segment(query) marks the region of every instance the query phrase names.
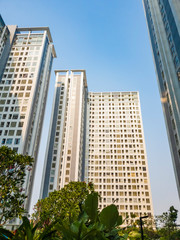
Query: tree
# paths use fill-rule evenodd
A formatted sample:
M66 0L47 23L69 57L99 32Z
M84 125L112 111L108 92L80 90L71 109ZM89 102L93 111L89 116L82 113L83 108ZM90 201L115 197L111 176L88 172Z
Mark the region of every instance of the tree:
M57 223L55 227L60 234L60 239L67 240L108 240L112 240L127 239L128 235L126 233L122 236L119 235L119 225L123 224L122 218L119 214L116 205L112 204L103 209L99 213L98 206L98 199L99 197L97 192L93 192L87 196L86 200L82 203L78 217L72 219L70 223L66 221L62 220Z
M164 212L163 214L156 217L156 224L159 229L160 227L159 231L160 235L166 239L176 239L171 237L171 236L176 229L176 222L177 218L178 210L177 210L172 206L171 206L168 211L169 212Z
M69 184L65 185L65 187L58 191L51 192L47 198L39 200L35 206L34 209L35 211L32 217L35 222L36 222L40 221L43 228L44 227L45 227L54 221L65 220L65 218L69 222L80 213L80 206L81 204L86 198L89 193L90 192L94 191L93 184L89 182L88 186L85 182L70 182Z
M24 156L11 149L6 146L2 146L1 148L0 146L0 225L1 225L5 224L8 220L21 216L24 212L24 202L27 196L26 196L24 192L23 185L25 181L26 170L31 170L31 167L33 163L33 159L29 156Z
M128 235L126 234L119 235L120 228L119 230L118 226L122 224L122 217L119 215L117 207L113 204L105 208L100 212L98 208L98 201L99 197L98 193L94 191L93 185L91 183L87 184L83 182L71 182L59 191L55 191L50 193L49 197L38 201L35 207L35 213L33 217L35 221L40 223L41 229L45 229L49 227L49 225L54 225L54 229L57 229L56 237L60 239L67 240L94 240L123 239L127 239Z
M117 207L113 204L105 208L100 212L98 209L98 199L99 197L97 192L92 191L81 204L79 210L79 214L72 217L70 223L67 218L61 219L51 222L45 229L40 228L41 222L36 223L28 221L27 217L23 217L23 222L21 226L13 233L1 227L0 228L0 239L5 240L7 239L12 240L25 240L23 239L32 240L118 240L122 239L126 240L128 236L126 233L122 236L118 235L119 227L122 223L122 217L119 215Z

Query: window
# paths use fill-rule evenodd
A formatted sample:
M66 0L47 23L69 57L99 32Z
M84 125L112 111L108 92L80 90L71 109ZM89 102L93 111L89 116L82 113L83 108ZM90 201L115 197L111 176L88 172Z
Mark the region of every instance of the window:
M11 127L16 127L16 122L11 122L11 126L10 124Z
M22 131L21 130L17 130L17 131L16 135L19 136L21 136Z
M22 112L25 112L27 110L27 106L23 106L22 108Z
M16 106L14 110L15 112L19 112L20 111L20 107L18 106Z
M18 114L13 114L13 119L18 119Z
M20 138L16 138L14 141L14 145L15 143L16 145L20 143Z
M27 86L27 90L31 90L31 86Z
M19 122L18 127L23 127L24 122Z
M12 144L13 139L12 138L8 138L10 139L7 139L6 144L10 144L8 145Z
M20 119L25 119L25 115L23 113L20 117Z
M7 135L12 136L14 136L14 132L16 131L12 130L9 130L9 134Z
M0 127L4 127L4 122L1 122L0 125Z

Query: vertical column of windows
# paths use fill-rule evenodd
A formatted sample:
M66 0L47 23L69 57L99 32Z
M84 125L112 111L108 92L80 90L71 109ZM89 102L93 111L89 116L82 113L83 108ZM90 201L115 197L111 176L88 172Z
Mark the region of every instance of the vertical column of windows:
M58 150L60 146L59 147L59 143L60 131L63 125L62 121L61 123L62 117L62 110L64 102L64 83L62 78L61 81L58 82L58 87L61 87L60 97L59 100L58 113L56 125L56 131L53 146L53 156L51 168L50 177L49 188L49 192L53 191L54 182L55 178L55 170L57 165L57 161L59 161ZM60 167L60 177L61 175L62 167L61 169Z

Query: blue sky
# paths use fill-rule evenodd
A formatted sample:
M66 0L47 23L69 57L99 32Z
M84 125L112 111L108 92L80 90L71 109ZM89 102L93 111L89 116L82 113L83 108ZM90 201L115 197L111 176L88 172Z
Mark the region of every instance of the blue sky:
M1 14L7 25L17 25L21 27L44 26L49 26L52 36L58 57L54 61L47 105L48 110L45 116L43 136L38 162L38 169L36 175L36 185L34 189L34 203L38 197L40 177L42 170L47 137L48 133L47 131L50 117L49 109L51 109L54 89L55 78L54 69L85 69L86 71L89 91L139 91L140 95L146 145L154 210L155 214L160 214L165 211L172 205L180 211L178 198L175 180L165 126L160 100L153 61L143 8L142 1L132 0L40 0L33 0L29 1L25 0L0 0Z

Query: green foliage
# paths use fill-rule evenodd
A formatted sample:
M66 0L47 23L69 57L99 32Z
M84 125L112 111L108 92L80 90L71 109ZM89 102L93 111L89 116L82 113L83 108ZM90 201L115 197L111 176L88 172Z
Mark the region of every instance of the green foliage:
M26 196L23 190L23 185L25 180L26 170L26 169L30 171L33 163L33 159L29 156L24 156L20 154L18 154L13 150L5 146L1 146L0 149L0 204L0 225L4 224L9 220L16 217L21 216L24 212L24 201L26 198Z
M180 239L180 230L179 232L176 228L177 211L174 207L170 207L168 211L169 212L164 213L161 215L156 217L156 224L158 227L158 229L155 229L154 219L151 219L151 221L147 221L143 220L143 231L144 239L147 240L153 240L157 239L164 240L175 240ZM135 240L141 239L140 234L140 229L137 227L139 224L137 219L136 223L122 231L120 231L128 234L128 236L129 240L132 240L137 239Z
M123 239L136 240L141 239L140 229L138 227L138 220L137 223L122 229L120 226L123 222L122 218L119 214L117 208L113 203L100 211L98 208L98 203L99 197L98 193L94 191L92 184L87 185L83 182L71 182L59 191L53 191L48 198L38 201L35 207L34 221L30 222L26 217L23 217L23 224L13 233L10 232L1 227L0 230L0 239L5 240L9 239L10 240L118 240ZM175 240L180 239L180 231L177 231L176 227L177 211L174 207L170 207L167 213L164 213L156 219L161 222L162 227L157 230L153 229L154 225L153 220L144 224L143 228L144 232L144 240L151 240L155 239L166 240Z
M79 215L73 222L69 223L65 221L61 221L56 224L56 227L61 237L60 239L67 240L106 240L110 239L114 240L123 239L127 239L127 235L121 236L118 234L119 230L119 225L122 224L122 218L120 217L116 206L113 204L105 208L99 213L98 206L98 194L95 192L93 192L87 196L86 200L82 203Z
M128 234L128 238L131 240L140 240L141 238L141 233L140 233L137 231L132 231Z
M153 238L153 240L161 238L160 237L160 236L157 230L152 228L145 227L144 230L144 237L145 235L144 239L147 240L152 240Z
M44 230L42 231L38 230L39 224L39 223L34 226L32 222L31 224L27 217L22 217L23 221L23 222L19 228L13 233L5 229L1 228L0 229L0 239L3 240L8 240L6 239L13 240L52 240L56 240L60 239L55 236L56 232L56 231L54 228L53 230L54 224L49 226Z
M100 219L101 223L105 226L107 230L111 230L114 226L118 220L119 214L116 206L112 204L113 205L108 206L101 211L100 215Z
M31 222L25 217L23 217L23 222L21 226L13 233L2 228L0 228L0 239L5 240L5 239L14 240L59 240L112 240L127 239L128 235L121 236L118 234L119 230L119 225L122 224L122 218L120 217L116 206L113 204L105 208L99 213L98 206L98 193L93 191L89 194L87 185L82 184L84 191L80 193L82 193L85 191L87 195L82 200L79 195L78 199L79 203L79 208L77 208L78 214L72 214L71 221L63 214L64 218L58 218L58 221L53 221L50 223L46 224L44 228L41 228L41 224L40 220L35 226L33 222ZM67 191L74 189L76 183L70 183L66 188ZM68 196L63 190L63 195ZM78 193L81 192L79 188ZM68 202L68 199L65 200ZM76 192L76 196L78 195ZM67 211L67 205L66 208Z
M172 206L171 206L168 211L169 212L164 212L163 214L156 217L156 223L158 230L159 228L158 232L162 237L159 239L176 239L173 236L173 235L176 231L176 225L178 210L177 210Z
M88 195L85 201L85 209L84 209L85 211L88 215L91 221L94 222L96 220L98 212L97 213L98 205L98 194L97 192L93 192L93 194Z
M164 212L163 214L156 217L156 221L157 227L170 228L172 228L172 231L176 225L177 216L178 212L178 210L177 210L172 206L171 206L168 211L169 212Z
M94 190L92 185L90 182L88 185L84 182L70 182L69 184L65 185L65 187L58 191L55 191L49 194L49 197L39 200L37 204L35 206L35 212L33 216L34 221L38 222L39 221L40 222L42 227L46 226L52 222L55 221L67 221L70 223L79 215L81 204L86 198L89 193L90 192Z

